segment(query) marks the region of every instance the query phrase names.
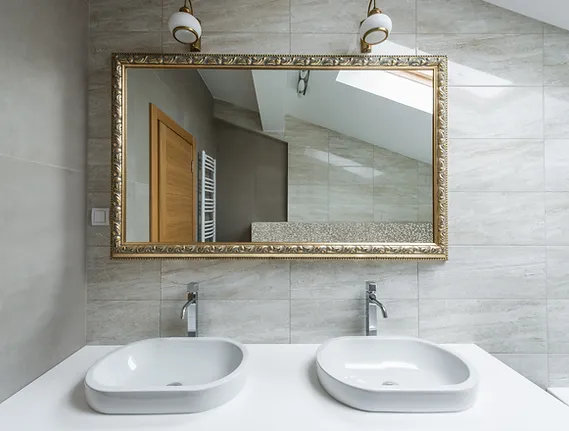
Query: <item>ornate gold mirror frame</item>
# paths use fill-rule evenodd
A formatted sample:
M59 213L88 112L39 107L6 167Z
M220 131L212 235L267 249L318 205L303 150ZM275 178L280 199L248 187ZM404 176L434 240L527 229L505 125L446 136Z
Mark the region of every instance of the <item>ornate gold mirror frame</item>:
M121 53L113 54L112 109L111 254L113 258L219 258L352 259L377 259L446 260L448 251L447 149L448 145L447 128L448 107L447 58L443 56L295 55L175 54L141 54ZM183 244L133 243L125 242L126 162L125 116L126 102L126 73L128 68L164 68L168 67L246 69L301 69L334 70L348 69L357 70L431 70L434 76L433 159L434 243L205 243Z

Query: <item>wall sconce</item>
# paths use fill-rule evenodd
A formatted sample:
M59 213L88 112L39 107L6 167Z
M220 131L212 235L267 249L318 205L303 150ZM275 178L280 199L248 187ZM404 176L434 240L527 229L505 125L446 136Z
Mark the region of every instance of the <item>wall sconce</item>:
M190 0L184 0L184 5L176 12L171 16L168 22L168 26L174 38L179 42L183 44L190 45L190 52L201 52L201 37L202 31L201 22L193 14L193 8Z
M382 13L381 9L377 8L376 0L370 0L368 5L367 14L367 18L360 23L360 28L359 32L361 52L364 53L371 53L371 46L382 43L388 38L392 28L392 20L386 15Z

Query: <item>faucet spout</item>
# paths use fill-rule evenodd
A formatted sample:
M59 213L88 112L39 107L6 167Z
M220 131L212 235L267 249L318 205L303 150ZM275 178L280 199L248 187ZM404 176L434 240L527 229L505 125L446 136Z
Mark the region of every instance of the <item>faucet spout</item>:
M388 314L386 308L381 302L377 300L376 294L377 288L377 284L373 282L366 282L366 336L376 336L377 334L378 308L381 312L383 318L387 318Z
M184 305L181 310L181 319L187 319L187 337L198 337L197 311L198 303L198 283L189 283L187 286L187 301Z

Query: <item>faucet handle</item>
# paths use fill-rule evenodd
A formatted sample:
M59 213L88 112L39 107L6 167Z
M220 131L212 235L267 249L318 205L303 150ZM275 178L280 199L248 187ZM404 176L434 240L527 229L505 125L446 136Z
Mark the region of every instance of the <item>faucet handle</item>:
M187 284L187 292L190 293L197 293L199 290L199 283L197 282L191 282Z
M369 293L376 293L377 289L377 283L373 281L367 281L366 284L366 291Z

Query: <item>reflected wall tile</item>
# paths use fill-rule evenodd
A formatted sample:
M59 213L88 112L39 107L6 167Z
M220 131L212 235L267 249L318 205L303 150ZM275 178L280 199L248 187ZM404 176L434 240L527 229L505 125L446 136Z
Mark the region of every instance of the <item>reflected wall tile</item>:
M161 282L162 300L184 300L187 294L187 283L194 282L199 282L199 294L201 299L289 299L290 262L285 261L257 260L250 261L240 260L173 260L162 262Z
M359 221L373 221L373 187L364 185L330 185L329 190L329 217L330 221L344 221L348 222Z
M93 345L118 344L125 344L144 339L159 337L159 327L160 301L93 301L87 303L87 344Z
M231 33L251 33L252 29L257 33L268 32L289 33L289 0L235 0L229 3L225 0L193 0L193 7L197 17L203 22L207 31ZM163 0L163 9L162 26L163 30L167 30L167 23L170 16L180 8L181 4L179 0ZM204 43L206 38L204 32ZM236 52L244 52L239 50Z
M290 343L290 302L286 300L234 300L228 301L202 300L198 308L198 326L201 336L226 337L245 343Z
M329 205L328 186L294 185L288 185L288 221L310 221L314 222L321 221L329 221L329 214L328 216Z
M438 343L475 343L485 350L491 353L546 353L546 309L545 300L482 300L472 299L450 300L426 300L421 299L419 305L419 336Z
M452 180L449 185L451 191L544 191L544 146L542 140L533 139L453 139L449 146L449 156L452 161L449 165L449 175Z
M417 221L418 207L418 195L417 197L418 188L413 185L406 185L402 184L398 185L378 185L377 178L375 180L373 200L374 221Z
M544 87L545 98L544 102L545 118L545 138L560 138L565 139L569 138L569 87Z
M449 253L451 257L447 263L419 263L419 270L418 274L420 294L421 299L448 298L507 299L546 298L546 252L544 247L451 247Z
M569 32L568 30L552 25L544 23L543 25L544 27L544 34L568 34Z
M89 67L89 85L104 85L110 87L111 81L111 54L114 52L135 52L158 53L162 52L161 45L161 33L158 31L134 31L136 32L117 31L114 29L109 32L94 32L90 35Z
M329 139L329 161L331 165L338 166L370 167L373 165L374 155L374 146L365 142L331 131Z
M202 52L207 53L237 53L260 54L288 54L290 51L290 35L287 33L229 33L209 32L203 36L202 45ZM165 31L162 36L162 48L165 53L176 53L185 52L190 53L189 47L179 43L174 39L169 31Z
M548 350L550 354L569 354L569 300L557 299L549 299L547 306L548 328Z
M103 32L130 31L148 32L153 31L159 31L161 27L162 13L162 5L160 1L152 0L97 0L90 2L90 27L91 31Z
M329 181L329 165L325 162L301 155L288 154L288 185L327 185Z
M548 245L569 245L569 192L562 192L558 193L548 192L546 195L546 239Z
M111 134L111 93L110 86L102 85L89 86L89 100L88 123L88 138L110 138Z
M373 186L373 176L374 172L373 168L350 166L335 166L332 162L329 166L329 185L354 185L358 184L363 185Z
M451 245L545 245L545 198L544 193L512 193L450 192L449 197L449 230L451 234L449 238Z
M417 298L417 264L413 262L338 261L329 261L291 261L290 286L292 299L342 299L361 300L365 299L366 281L375 281L378 285L378 297L384 299L408 299Z
M343 1L327 0L291 0L291 33L329 33L333 34L344 33L350 33L354 34L358 32L360 22L365 16L365 2L363 8L361 0L347 0ZM415 0L382 0L381 9L392 18L393 22L398 23L392 30L398 33L415 33Z
M160 300L160 260L110 260L110 252L108 247L88 247L87 252L87 297L89 301L98 300Z
M449 102L453 109L452 114L449 119L449 137L456 138L542 138L543 124L543 96L541 88L515 87L450 87L449 92Z
M549 387L569 387L569 355L549 355Z
M418 162L418 175L417 182L418 186L427 186L431 188L433 187L433 166L430 164Z
M417 33L461 33L468 34L491 33L520 34L526 34L530 33L541 34L543 30L543 23L480 0L417 0Z
M504 86L519 85L537 85L541 83L543 78L542 64L543 52L543 36L534 34L504 35L490 34L419 34L417 39L419 54L446 54L449 58L449 85L467 86L472 85Z
M395 184L414 185L418 184L418 161L402 155L393 152L380 147L374 146L374 154L373 165L375 170L374 175L374 181L375 185L391 185Z
M548 298L569 299L569 247L547 247L547 292Z
M537 385L544 389L548 387L548 357L544 354L519 355L511 354L499 354L494 356L509 367Z
M187 337L187 321L180 318L180 313L186 302L185 300L177 301L166 301L162 300L160 304L160 337ZM198 336L201 336L200 329L198 324Z
M558 34L546 34L544 41L544 85L561 86L569 86L569 32Z
M545 191L569 191L569 139L565 140L558 140L550 139L545 141Z

